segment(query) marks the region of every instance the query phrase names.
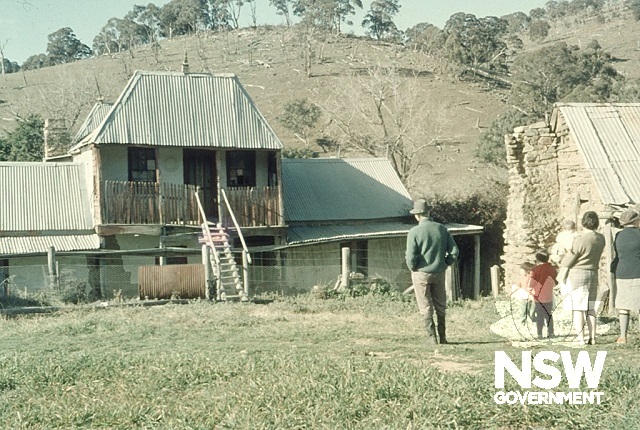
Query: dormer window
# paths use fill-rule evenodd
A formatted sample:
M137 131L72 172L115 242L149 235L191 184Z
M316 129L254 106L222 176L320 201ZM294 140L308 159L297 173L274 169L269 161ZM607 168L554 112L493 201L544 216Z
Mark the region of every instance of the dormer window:
M251 151L228 151L226 156L227 176L227 184L231 187L254 187L256 184L256 159L255 152Z
M156 156L156 152L154 148L128 147L128 169L129 181L144 182L156 182L156 171L157 167Z

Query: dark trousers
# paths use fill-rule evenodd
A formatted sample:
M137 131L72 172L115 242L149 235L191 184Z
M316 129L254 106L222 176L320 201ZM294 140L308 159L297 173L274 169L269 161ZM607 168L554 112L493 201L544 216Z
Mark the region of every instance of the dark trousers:
M552 315L553 309L553 303L542 303L535 301L535 317L537 332L538 337L542 337L543 328L546 322L547 328L547 332L548 336L554 336L554 331Z

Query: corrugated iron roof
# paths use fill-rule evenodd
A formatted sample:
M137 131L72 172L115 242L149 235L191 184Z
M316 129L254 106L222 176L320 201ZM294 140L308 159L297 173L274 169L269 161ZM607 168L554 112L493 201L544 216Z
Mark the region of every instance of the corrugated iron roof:
M103 102L95 104L73 139L72 143L75 144L81 141L84 137L88 135L100 125L110 111L113 105L112 103L106 103Z
M91 143L104 144L132 144L158 146L207 147L249 149L281 149L283 145L234 74L187 74L180 72L148 72L136 71L103 122L77 145L72 150Z
M94 234L87 234L83 235L38 236L0 237L0 255L23 254L41 254L46 253L51 246L55 247L56 251L95 250L100 248L100 239L98 235Z
M0 236L4 232L40 232L63 231L72 232L93 230L93 223L89 207L89 200L84 178L83 166L78 163L46 163L0 162Z
M388 160L373 158L364 159L284 159L282 163L282 180L285 220L289 222L383 219L390 218L406 217L412 206L412 199Z
M565 119L588 168L601 195L603 203L621 205L640 202L640 104L605 104L583 103L556 104Z
M409 230L417 224L407 224L398 222L394 223L370 223L359 225L306 226L295 226L289 227L287 241L288 245L293 245L309 243L328 242L347 239L400 236L406 236ZM444 224L452 235L468 235L479 234L483 232L483 227L471 225L457 224Z

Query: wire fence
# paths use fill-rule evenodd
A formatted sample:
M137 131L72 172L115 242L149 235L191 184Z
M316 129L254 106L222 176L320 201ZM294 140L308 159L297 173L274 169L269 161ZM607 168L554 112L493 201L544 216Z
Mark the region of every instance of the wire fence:
M51 275L48 264L20 264L16 262L0 267L0 299L23 300L27 301L77 303L104 300L153 299L166 297L150 297L150 288L141 288L141 273L150 267L159 268L161 262L170 266L176 264L193 266L201 271L190 273L187 266L163 271L175 276L158 276L157 282L168 284L151 290L167 292L177 299L198 296L211 296L211 283L207 286L202 269L202 259L200 255L178 255L170 257L126 255L95 258L79 257L70 258L60 257L56 264L55 274ZM328 247L326 251L288 252L290 251L256 253L252 255L253 263L247 267L247 280L250 296L267 294L292 295L308 293L317 289L331 289L338 286L341 278L342 264L337 247ZM404 291L412 285L410 274L406 267L403 253L391 252L382 258L355 248L352 254L349 278L352 285L366 286L384 283L399 291ZM467 266L460 266L458 281L473 281ZM236 261L241 279L244 275L241 254L236 254ZM185 278L190 276L190 291L181 291L181 286L186 285L180 277ZM194 295L193 288L194 275L196 280L202 278L202 288L197 287ZM45 263L46 259L42 258L37 262Z

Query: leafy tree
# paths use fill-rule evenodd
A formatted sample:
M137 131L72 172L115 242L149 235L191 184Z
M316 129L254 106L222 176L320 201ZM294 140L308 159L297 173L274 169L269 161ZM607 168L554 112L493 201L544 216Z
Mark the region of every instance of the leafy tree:
M20 66L15 62L3 57L2 60L2 74L16 73L20 70Z
M170 38L174 36L190 34L208 28L217 28L217 23L212 21L212 16L215 17L219 12L221 0L172 0L160 9L160 22L161 36Z
M443 47L445 39L444 32L434 25L429 23L418 23L406 31L405 35L406 39L406 44L413 47L415 49L430 54L437 52Z
M239 0L205 0L208 22L208 28L211 29L222 31L229 29L231 22L237 29L237 20L239 17L241 7L244 3Z
M547 18L551 20L557 20L569 14L569 2L565 0L556 1L554 0L550 0L545 4L546 14Z
M133 20L129 18L120 19L118 18L111 18L94 39L93 44L93 50L99 55L107 53L118 52L124 51L140 45L146 44L150 42L149 35L150 31L143 25L137 23Z
M544 19L546 16L546 12L544 8L533 8L529 13L530 18L535 21L536 20Z
M12 62L7 58L5 57L4 50L8 41L7 39L3 44L0 39L0 67L2 75L19 71L20 67L16 62Z
M73 31L70 27L64 27L48 35L47 56L51 65L73 62L91 56L92 52L90 48L79 40L75 35Z
M246 1L240 0L223 0L226 6L226 10L231 22L234 29L239 29L239 21L240 13L241 9L245 2Z
M491 16L478 19L475 15L460 12L452 15L446 23L444 29L445 36L444 51L446 57L462 65L473 66L486 66L490 68L505 67L506 61L507 45L503 39L507 34L507 21Z
M304 21L306 21L320 28L340 33L341 29L341 24L344 22L350 25L354 24L346 18L355 14L355 8L363 8L362 0L296 0L293 7L293 14L300 17Z
M528 29L531 19L529 16L522 12L517 12L502 16L501 19L507 22L508 27L507 28L509 33L520 33Z
M510 102L524 111L528 113L539 117L549 110L555 102L564 100L579 101L595 101L604 102L614 95L612 91L616 81L620 78L611 64L611 55L602 51L597 42L592 42L583 52L574 46L570 47L564 43L560 43L521 55L514 62L512 72L514 84L511 91Z
M114 53L121 51L118 41L118 36L115 29L115 25L114 21L118 18L111 18L93 39L92 48L96 55L101 55Z
M612 65L612 56L607 52L603 51L597 40L592 40L582 51L576 51L577 56L576 60L581 74L582 79L569 94L563 97L563 100L568 100L580 102L605 102L616 96L615 92L619 85L619 81L623 80Z
M393 21L394 17L399 11L400 7L399 0L374 0L371 4L370 9L365 16L362 22L362 27L368 29L367 33L371 36L378 40L390 37L395 37L398 32L396 25Z
M333 29L334 17L333 0L295 0L292 11L293 15L300 17L303 24L307 26L313 26L320 29L331 30Z
M145 6L139 5L134 5L132 10L124 17L133 21L143 28L147 35L147 40L152 43L158 40L160 36L161 26L160 15L161 9L153 3L150 3Z
M632 13L634 18L636 21L640 20L640 0L628 0L626 4L630 9Z
M297 99L284 104L284 113L278 119L286 128L290 130L308 147L310 142L310 137L311 133L316 126L321 114L320 108L315 104L310 102L306 99Z
M282 15L285 19L287 26L291 26L291 9L296 0L269 0L269 4L275 7L277 15Z
M37 54L29 56L22 65L21 68L24 70L34 70L39 69L45 67L51 66L49 59L46 54L40 53L42 54Z
M640 103L640 80L638 79L633 80L625 79L625 80L615 82L618 84L614 91L614 94L612 98L612 102L629 103Z
M512 132L515 127L527 124L533 122L534 118L525 114L518 110L512 109L499 116L490 124L489 128L480 135L478 146L476 150L476 157L488 164L492 164L502 166L506 166L506 152L504 140L505 135Z
M550 26L547 21L541 20L537 20L530 24L529 29L529 36L531 40L540 42L546 38L549 34Z
M344 22L348 25L353 25L353 22L346 18L350 15L354 15L356 12L355 8L363 9L363 5L361 0L335 0L335 12L334 23L335 29L339 34L341 31L341 23Z
M5 161L42 161L44 154L44 122L40 116L31 114L18 122L18 127L12 131L4 138L0 138L0 160Z

